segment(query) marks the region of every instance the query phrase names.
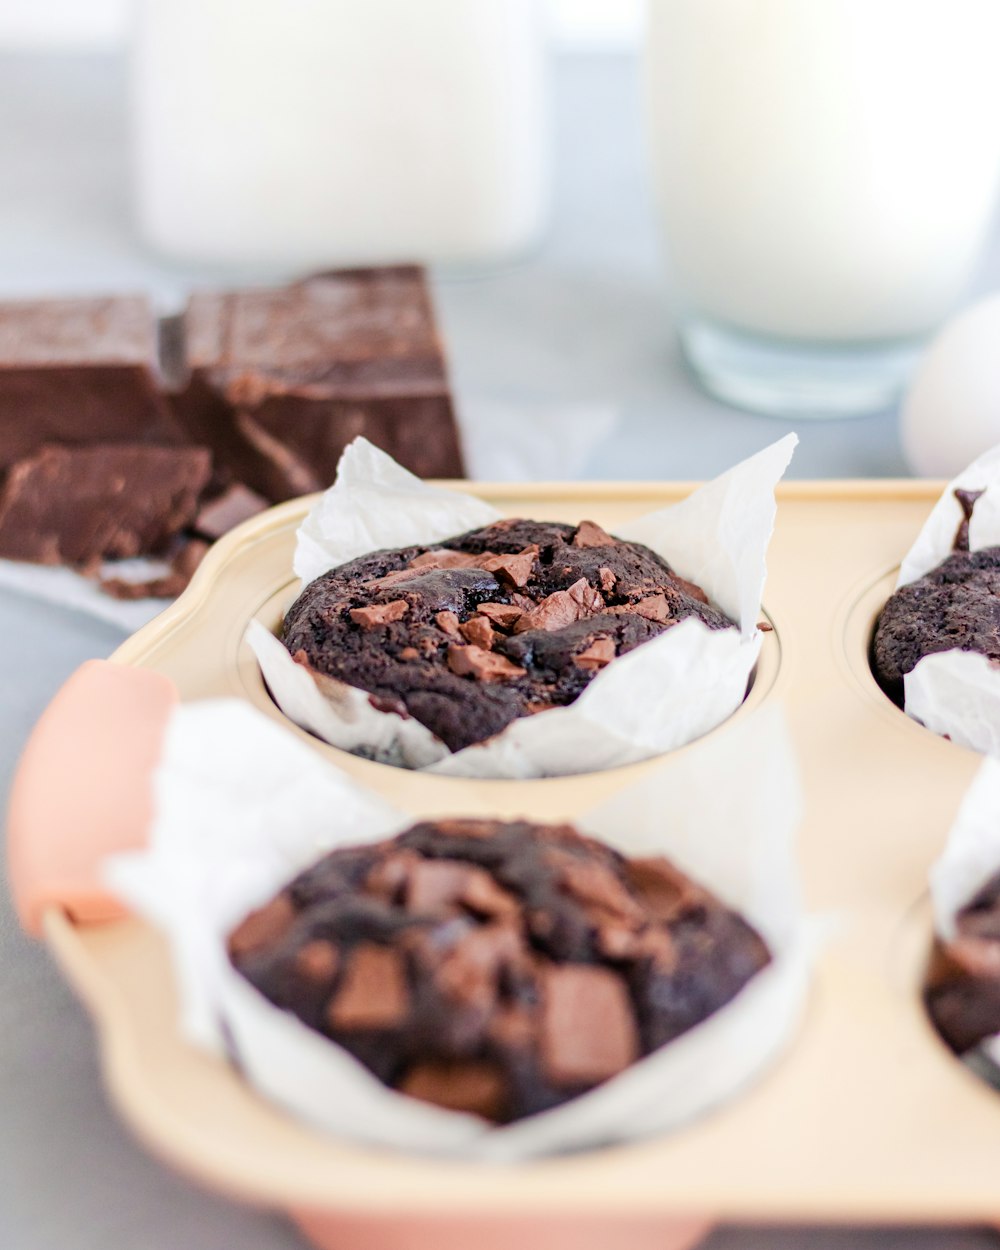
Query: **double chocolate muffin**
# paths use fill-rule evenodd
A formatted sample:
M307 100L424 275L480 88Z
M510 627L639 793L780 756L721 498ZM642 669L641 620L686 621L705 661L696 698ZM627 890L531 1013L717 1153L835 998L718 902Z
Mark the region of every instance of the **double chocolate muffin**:
M878 619L872 645L872 669L881 688L901 708L904 704L904 678L925 655L952 650L975 651L994 661L1000 661L1000 547L969 551L969 523L975 503L982 492L955 491L963 509L965 515L956 535L954 550L940 565L915 581L898 589L887 601Z
M956 936L949 942L937 941L929 972L925 997L929 1013L943 1038L956 1053L968 1052L985 1039L1000 1032L1000 873L996 873L956 916Z
M286 615L282 638L292 656L315 672L369 692L375 707L414 717L454 751L494 736L517 718L573 703L602 667L692 615L714 630L735 627L733 621L709 604L703 590L673 573L666 562L645 546L616 539L588 520L578 526L506 519L434 545L373 552L332 570L308 585Z
M503 1123L552 1108L620 1073L636 1060L684 1033L728 1002L771 960L765 942L746 922L662 858L630 859L568 827L473 819L421 823L388 842L331 852L243 922L228 938L231 962L265 997L348 1050L388 1086L425 1101Z

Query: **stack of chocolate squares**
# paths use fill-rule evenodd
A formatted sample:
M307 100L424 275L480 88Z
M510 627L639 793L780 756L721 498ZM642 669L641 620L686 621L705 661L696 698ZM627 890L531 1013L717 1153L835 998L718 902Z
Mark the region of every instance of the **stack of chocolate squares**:
M329 486L345 444L361 433L421 477L458 477L463 469L444 359L424 274L415 266L327 272L283 288L194 294L182 315L158 321L145 298L123 297L0 304L0 558L66 565L98 577L104 561L143 555L165 557L169 574L143 583L105 577L101 587L120 597L179 594L211 541L270 504Z

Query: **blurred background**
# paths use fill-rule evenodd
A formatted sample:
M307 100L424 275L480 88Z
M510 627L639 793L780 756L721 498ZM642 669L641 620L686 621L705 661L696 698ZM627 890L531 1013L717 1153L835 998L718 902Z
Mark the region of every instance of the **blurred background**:
M489 129L489 98L469 122L467 172L467 185L455 188L451 236L481 216L481 232L462 256L434 266L434 287L474 475L481 477L701 478L714 473L794 427L803 439L790 473L800 477L889 476L907 474L893 380L872 414L855 421L811 421L808 399L775 419L739 410L705 393L679 349L677 331L689 294L668 270L663 222L657 214L649 147L652 109L674 108L679 101L644 101L641 66L645 11L641 0L545 0L541 7L541 61L523 31L514 30L505 52L479 47L486 78L492 63L531 82L513 89L520 114L504 130ZM145 3L150 37L132 40L136 16L131 0L4 0L0 13L0 296L145 290L172 309L192 286L279 281L309 270L301 255L267 254L249 221L247 245L255 260L219 256L228 206L222 196L218 229L192 230L183 215L191 197L153 193L169 183L178 151L190 161L208 117L184 114L184 103L221 75L233 104L268 89L268 57L252 42L243 50L182 38L189 4ZM989 291L1000 283L1000 240L990 198L981 187L969 191L983 226L952 223L964 235L943 298L950 308ZM283 116L279 137L301 129L302 185L343 204L339 183L321 168L337 165L316 119ZM942 182L925 116L910 125L922 142L922 179L909 204L927 203L927 186ZM982 94L943 122L953 148L955 133L968 134L990 99ZM379 257L370 237L315 261ZM829 135L815 125L798 151L829 151ZM401 224L398 217L384 221L387 259ZM142 71L139 89L129 87L129 44ZM874 70L889 94L900 89L885 63ZM977 167L992 166L984 132ZM324 222L343 242L346 218ZM920 463L920 472L950 472L950 464ZM230 189L241 173L235 164L224 172ZM434 105L427 105L421 124L434 125ZM731 203L731 187L708 190ZM419 213L415 191L403 216ZM498 146L484 156L481 133ZM864 25L866 5L849 5ZM239 56L261 72L248 78ZM912 351L898 368L913 369ZM821 162L812 180L829 175ZM197 183L214 193L210 176Z

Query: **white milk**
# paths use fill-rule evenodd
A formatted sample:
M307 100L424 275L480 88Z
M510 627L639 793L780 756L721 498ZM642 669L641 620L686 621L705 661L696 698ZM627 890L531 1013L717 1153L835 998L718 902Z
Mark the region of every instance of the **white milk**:
M141 233L160 251L207 262L308 265L399 260L476 263L504 258L531 245L543 226L547 203L545 65L535 0L140 0L135 31L133 80L136 198Z
M1000 0L651 0L646 71L653 161L667 244L682 298L692 312L759 334L817 342L898 339L925 333L944 317L961 294L989 225L1000 166Z

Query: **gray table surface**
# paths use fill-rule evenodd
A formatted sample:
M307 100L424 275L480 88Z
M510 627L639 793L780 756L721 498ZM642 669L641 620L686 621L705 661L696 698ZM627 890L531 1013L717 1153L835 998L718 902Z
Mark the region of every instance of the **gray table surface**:
M670 294L661 271L642 163L639 98L634 64L628 57L562 59L555 67L556 181L552 230L537 255L497 273L438 279L437 293L460 396L514 407L606 405L616 413L615 429L587 454L586 475L596 478L694 478L708 476L785 432L787 424L731 411L697 392L680 367L671 340ZM0 1246L5 1250L226 1250L238 1244L266 1250L302 1245L282 1218L243 1209L201 1191L150 1159L120 1124L104 1095L91 1025L41 947L22 937L0 889ZM141 288L172 304L190 284L281 275L195 273L151 259L130 233L123 66L112 58L0 57L0 296ZM3 805L17 756L31 727L61 682L86 658L108 655L122 638L111 626L0 591L0 801ZM998 1245L997 1234L983 1230L723 1229L708 1240L706 1250L974 1250ZM903 474L893 412L862 420L799 426L802 443L791 472L799 478ZM977 288L1000 284L1000 236L981 265Z

